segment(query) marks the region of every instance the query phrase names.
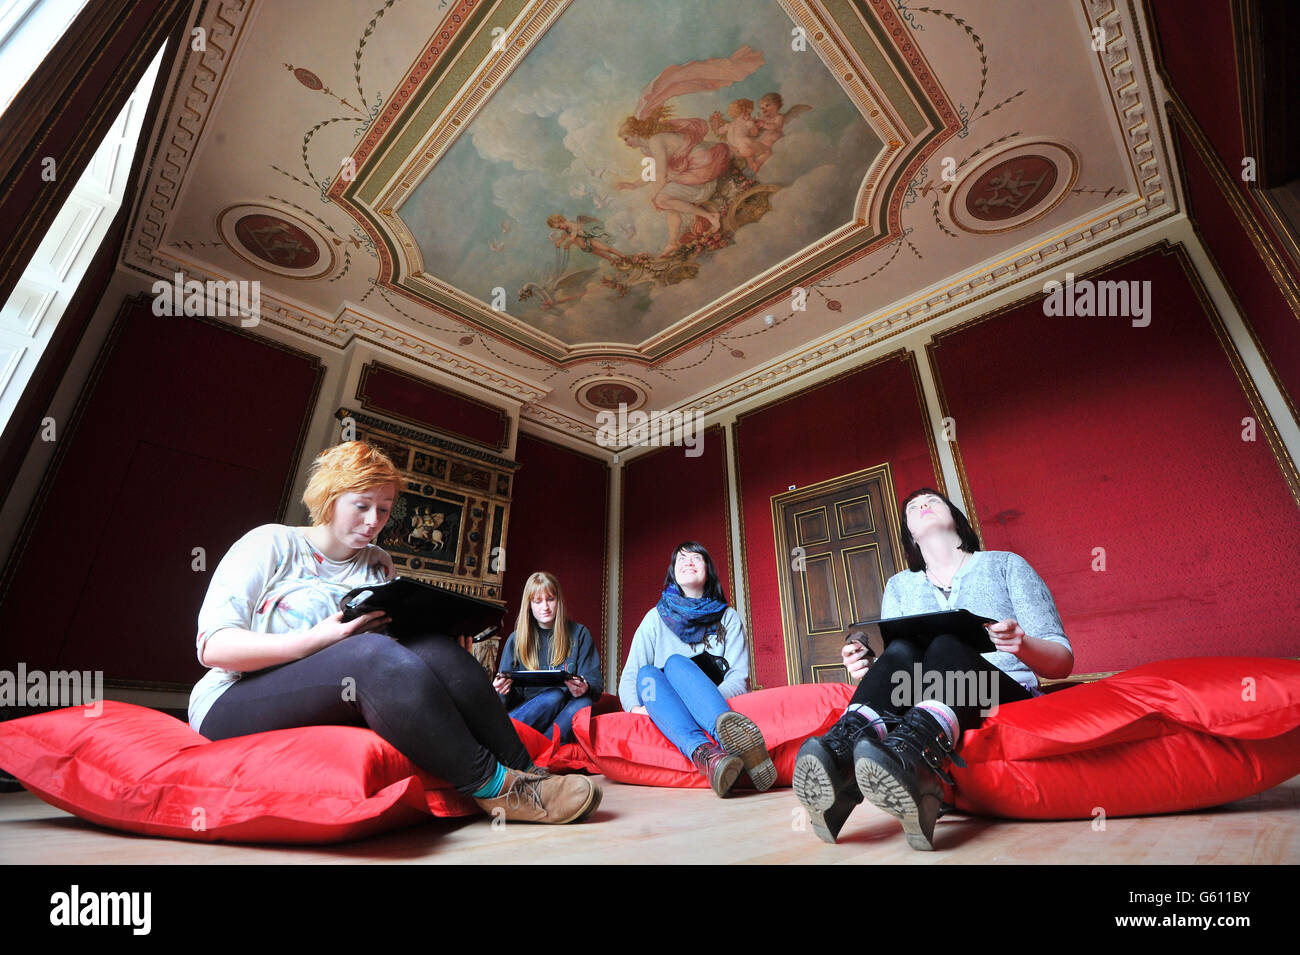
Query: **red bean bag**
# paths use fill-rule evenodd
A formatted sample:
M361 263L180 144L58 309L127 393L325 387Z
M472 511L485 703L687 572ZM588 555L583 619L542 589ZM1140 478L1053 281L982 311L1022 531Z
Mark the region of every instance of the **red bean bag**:
M707 789L708 783L695 767L660 733L648 716L623 712L594 716L586 709L574 719L574 735L585 761L577 753L564 753L569 766L585 768L615 781L643 785ZM732 708L752 719L761 729L778 773L776 786L790 786L797 749L808 736L822 734L839 718L854 688L839 684L811 684L769 689L746 694L729 700ZM742 785L748 785L748 779L742 776Z
M73 707L0 723L0 766L48 803L97 824L137 833L206 841L321 843L341 841L405 826L437 816L466 816L481 812L473 800L425 773L369 729L328 725L275 731L211 742L185 723L155 710L107 700L99 717L87 717L84 707ZM535 755L548 747L547 739L516 722L521 737Z
M1300 661L1250 657L1199 657L1152 662L1094 683L1003 706L978 730L966 733L962 753L968 768L953 767L955 805L962 810L983 815L1028 819L1073 819L1185 811L1219 805L1262 792L1300 773Z
M966 732L961 753L968 767L951 769L957 787L948 797L962 811L1009 818L1060 819L1096 817L1098 808L1112 816L1191 810L1232 801L1266 790L1300 772L1300 662L1270 658L1214 657L1160 661L1093 683L1002 706L980 729ZM593 717L580 713L573 728L590 770L619 782L659 786L705 788L705 779L654 727L648 716L620 713ZM825 732L841 714L854 688L836 684L774 688L731 699L732 706L755 721L763 732L778 770L777 786L790 786L794 757L805 738ZM571 766L581 760L565 753Z

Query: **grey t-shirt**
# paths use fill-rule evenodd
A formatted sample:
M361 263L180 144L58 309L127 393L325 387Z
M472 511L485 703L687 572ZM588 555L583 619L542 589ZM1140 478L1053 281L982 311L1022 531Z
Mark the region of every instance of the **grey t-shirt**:
M893 575L887 583L882 600L881 617L887 618L960 609L996 620L1015 619L1026 634L1071 648L1051 594L1046 585L1028 563L1015 553L999 551L979 551L972 554L955 576L951 596L947 597L931 583L924 571L906 571ZM1018 657L1005 651L982 653L985 659L1005 672L1035 695L1039 695L1037 675Z

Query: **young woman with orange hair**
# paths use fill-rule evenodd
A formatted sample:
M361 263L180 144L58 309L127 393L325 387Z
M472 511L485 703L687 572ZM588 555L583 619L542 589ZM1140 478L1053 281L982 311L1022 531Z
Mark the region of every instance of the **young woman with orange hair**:
M491 813L500 808L508 820L558 823L577 821L594 809L599 793L586 777L538 774L479 665L456 640L431 632L399 643L382 632L389 618L375 611L344 623L339 599L352 588L387 581L393 572L390 557L372 542L384 527L400 487L400 475L385 455L363 442L349 442L326 450L316 459L304 498L313 526L260 525L235 543L215 570L199 615L198 661L211 669L192 691L188 715L193 728L213 740L278 729L317 725L368 726L426 771L453 784Z

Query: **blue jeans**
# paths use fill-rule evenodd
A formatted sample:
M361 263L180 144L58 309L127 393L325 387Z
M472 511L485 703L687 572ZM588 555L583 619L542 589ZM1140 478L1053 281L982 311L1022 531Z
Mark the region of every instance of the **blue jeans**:
M565 686L546 688L535 696L509 711L509 716L548 736L553 724L559 724L561 743L573 742L572 724L574 718L581 709L593 706L593 700L589 697L573 697Z
M640 668L637 675L638 696L655 725L671 743L689 759L699 746L712 742L717 716L730 711L730 706L707 675L685 655L672 655L662 670L648 665Z

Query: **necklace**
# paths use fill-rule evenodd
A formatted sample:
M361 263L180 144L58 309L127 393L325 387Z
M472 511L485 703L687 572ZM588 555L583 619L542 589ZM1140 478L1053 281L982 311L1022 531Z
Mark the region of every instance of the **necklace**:
M957 568L953 572L947 587L940 585L927 568L927 577L935 588L939 590L946 598L951 596L952 591L957 573L961 570L969 556L967 553L963 553L963 557Z

